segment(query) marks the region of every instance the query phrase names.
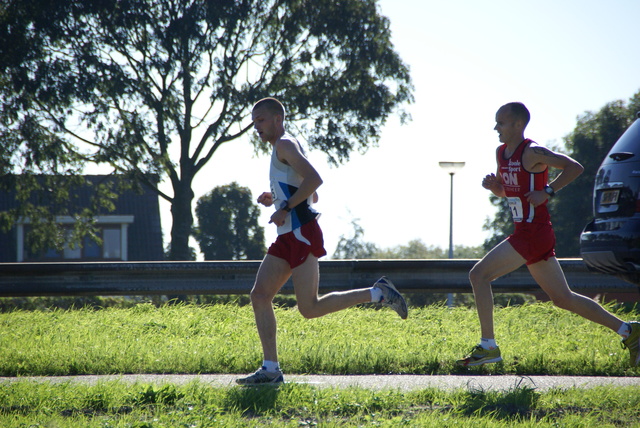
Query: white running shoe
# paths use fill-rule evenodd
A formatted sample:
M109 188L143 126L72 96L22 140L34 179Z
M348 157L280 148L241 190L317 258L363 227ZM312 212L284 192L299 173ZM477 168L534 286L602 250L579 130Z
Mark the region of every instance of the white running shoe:
M382 297L379 303L392 309L397 312L402 319L407 319L408 314L408 310L406 302L402 295L398 291L390 280L383 276L372 286L378 288L382 291Z

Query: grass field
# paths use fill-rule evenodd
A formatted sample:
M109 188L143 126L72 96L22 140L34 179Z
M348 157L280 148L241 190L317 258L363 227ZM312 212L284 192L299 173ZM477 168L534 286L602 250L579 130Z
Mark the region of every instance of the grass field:
M640 426L640 388L608 388L542 392L526 387L501 392L460 390L453 392L426 390L416 392L319 389L307 385L286 384L278 388L215 388L202 384L156 386L113 382L97 385L55 384L21 381L0 387L0 426L102 427L245 426L472 426L476 427L539 426L589 427L594 426ZM546 303L500 308L495 313L497 337L505 362L471 370L455 367L455 360L463 356L479 338L477 318L474 309L434 306L411 308L408 320L402 321L389 309L354 308L314 320L304 320L295 308L278 308L280 360L285 373L362 374L366 373L572 375L640 376L640 370L628 367L628 352L622 349L617 334ZM157 306L142 304L128 309L11 311L0 314L0 376L142 373L248 373L254 371L262 359L251 307L233 304ZM640 313L635 309L617 313L622 319L640 320Z
M433 389L411 392L389 391L373 391L362 389L318 389L307 385L287 384L280 387L228 388L214 388L198 383L181 386L168 385L157 386L111 382L92 386L72 384L38 384L24 381L0 387L0 427L102 427L261 427L265 426L304 427L573 427L640 427L640 395L637 388L598 388L591 390L557 390L541 393L529 388L518 388L502 392L466 391L445 392Z
M246 373L254 371L261 361L261 352L251 307L228 304L206 306L184 305L156 307L150 304L142 304L129 309L26 311L18 310L0 314L0 376L138 373ZM390 309L353 308L313 320L304 320L295 308L277 308L280 360L285 373L352 374L378 373L445 374L468 372L455 366L455 360L464 356L479 339L477 316L473 309L429 306L412 309L408 320L403 321ZM628 367L628 352L621 347L618 335L604 328L546 303L496 309L496 335L505 363L477 369L477 373L638 376L638 372ZM623 319L639 319L639 313L633 312L619 314Z

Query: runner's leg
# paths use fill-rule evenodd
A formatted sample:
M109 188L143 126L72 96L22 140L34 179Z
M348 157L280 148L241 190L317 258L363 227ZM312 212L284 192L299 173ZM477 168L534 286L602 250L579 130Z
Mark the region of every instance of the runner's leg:
M291 274L290 267L286 261L277 257L267 254L261 264L257 274L255 283L251 293L251 299L257 328L261 342L264 356L264 360L278 362L276 331L277 333L277 324L272 302L274 297L287 280Z
M525 263L524 258L513 248L509 242L505 240L490 251L472 268L469 274L469 278L473 289L478 315L481 326L481 337L487 339L494 339L493 313L493 295L491 287L491 281L515 270Z
M371 301L371 292L368 288L339 292L333 292L320 297L318 295L319 281L319 269L318 258L311 254L309 255L303 264L293 269L292 274L292 278L296 296L299 311L306 318L314 318L323 316L327 314L341 310L360 303L366 303Z
M596 323L600 324L617 332L623 321L604 309L601 305L585 296L572 292L569 287L563 272L556 257L552 257L547 260L535 263L528 266L530 272L534 279L549 296L555 305L563 309L568 310Z

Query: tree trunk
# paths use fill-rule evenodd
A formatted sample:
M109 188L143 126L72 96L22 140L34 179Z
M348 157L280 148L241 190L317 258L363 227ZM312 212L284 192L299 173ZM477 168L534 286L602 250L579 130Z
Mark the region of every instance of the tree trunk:
M170 246L169 259L173 261L179 261L194 260L189 244L189 239L191 235L193 223L192 204L194 198L194 194L191 188L191 183L183 179L180 183L180 187L175 190L174 199L171 206L172 218L171 241Z

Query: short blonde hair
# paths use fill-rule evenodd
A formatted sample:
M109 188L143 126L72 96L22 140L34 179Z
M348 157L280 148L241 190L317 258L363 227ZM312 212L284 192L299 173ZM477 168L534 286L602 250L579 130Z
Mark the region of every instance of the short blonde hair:
M276 99L272 97L268 97L260 100L253 105L252 112L259 108L265 108L274 114L278 114L282 116L284 121L285 114L285 110L282 103Z

